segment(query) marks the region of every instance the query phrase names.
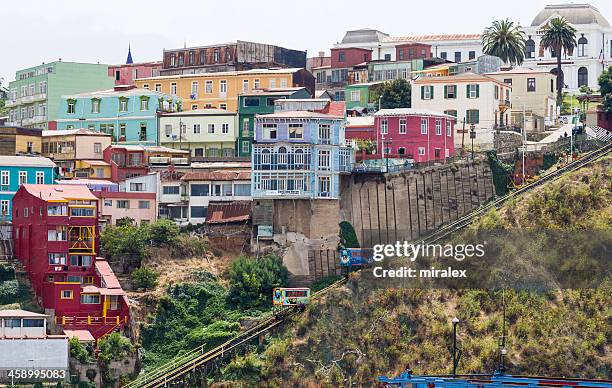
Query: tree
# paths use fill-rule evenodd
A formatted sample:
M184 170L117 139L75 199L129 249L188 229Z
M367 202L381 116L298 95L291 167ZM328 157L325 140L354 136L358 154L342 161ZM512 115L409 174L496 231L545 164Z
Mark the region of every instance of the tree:
M563 81L561 63L562 51L567 54L572 55L573 50L576 45L576 38L575 40L576 29L569 24L565 18L561 17L556 17L549 20L549 21L543 28L544 33L542 37L541 42L544 48L552 50L556 56L557 68L556 66L557 84L557 103L560 107L562 103L562 97Z
M612 65L609 68L603 71L599 77L598 81L600 88L600 93L603 99L603 111L612 113Z
M129 224L127 225L112 227L108 227L100 234L100 242L103 250L108 256L115 257L123 255L143 257L146 253L146 248L148 244L148 233L145 233L144 228Z
M229 300L235 304L244 307L259 307L271 304L272 293L273 287L281 287L287 284L288 278L288 270L283 264L280 258L272 256L267 256L256 259L245 256L240 256L231 264L228 275L230 281Z
M137 269L133 271L132 275L132 279L136 287L136 288L145 290L151 289L155 287L157 283L157 279L159 278L159 274L151 268L146 266Z
M411 86L409 82L402 78L400 78L395 80L386 82L379 88L377 93L374 93L372 101L373 99L377 104L380 97L380 109L408 108L411 107Z
M179 234L179 227L173 221L166 219L161 219L149 225L149 234L150 240L152 245L157 246L167 245L168 246L173 246L177 243Z
M506 63L512 65L519 65L523 63L525 54L525 35L518 24L516 25L508 19L503 20L494 21L491 26L487 27L482 35L483 50L485 54L496 56L500 58Z

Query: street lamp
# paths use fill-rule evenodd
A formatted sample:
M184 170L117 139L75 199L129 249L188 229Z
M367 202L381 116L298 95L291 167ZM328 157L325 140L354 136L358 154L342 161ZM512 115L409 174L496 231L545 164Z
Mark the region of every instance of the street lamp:
M475 128L475 124L471 124L470 127L470 131L471 147L471 151L472 161L474 161L474 140L476 136Z
M453 377L456 377L456 373L459 360L460 356L461 356L461 352L457 347L457 326L459 322L459 320L456 316L452 319L453 329L453 371L452 373Z

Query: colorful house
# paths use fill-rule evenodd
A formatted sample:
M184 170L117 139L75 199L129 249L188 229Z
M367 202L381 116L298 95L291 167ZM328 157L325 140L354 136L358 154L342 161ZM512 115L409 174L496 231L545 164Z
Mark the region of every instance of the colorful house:
M5 106L9 109L9 119L6 125L46 129L56 129L56 121L60 112L60 101L62 95L108 89L113 86L113 80L108 75L108 66L103 64L95 64L68 62L63 62L61 60L17 71L15 81L9 83L10 97Z
M277 198L292 199L338 199L340 192L340 174L351 172L353 160L353 150L345 146L344 131L344 117L322 113L302 110L303 111L283 111L257 117L256 122L255 140L252 157L252 191L254 199L272 199Z
M54 181L55 170L56 165L49 159L44 157L24 156L0 156L0 212L2 220L10 222L12 218L12 201L15 194L21 185L26 184L52 184Z
M127 298L109 265L103 258L97 257L99 228L98 223L99 200L85 185L58 185L24 184L18 189L13 201L13 239L15 256L22 264L32 284L36 297L47 313L54 316L55 324L63 329L78 330L88 330L96 340L111 331L125 329L129 319L129 308Z
M125 218L131 218L135 224L145 224L154 222L157 218L157 204L155 192L135 192L113 191L95 191L94 194L100 199L101 205L100 220L103 225L116 225L118 220Z
M411 108L399 108L395 109L381 109L374 116L377 137L376 142L378 146L375 154L377 158L404 158L411 159L418 163L439 160L454 156L454 117L443 113Z
M370 83L361 83L349 85L346 87L345 92L346 106L347 112L361 115L369 112L373 112L379 108L377 98L378 95L377 90L381 88L383 82L374 82Z
M162 65L162 61L142 62L137 63L133 62L131 50L131 46L129 46L125 64L111 65L108 66L108 76L114 78L115 85L135 85L134 80L138 78L144 78L148 77L159 76Z
M157 113L167 111L175 111L179 108L176 100L172 100L168 95L144 89L140 89L129 86L117 86L113 89L63 96L60 103L57 125L59 130L70 129L84 129L112 135L113 142L123 144L134 144L157 145L159 137L157 122Z
M34 128L14 127L6 127L0 126L0 155L14 156L15 155L35 155L41 153L42 143L42 130Z
M314 93L315 82L314 77L311 73L302 68L291 68L283 69L275 68L273 69L256 69L241 71L225 71L206 73L173 75L136 79L136 85L140 88L148 88L157 92L165 93L183 100L184 110L191 110L216 108L236 112L239 94L262 88L272 88L305 87L310 94Z
M255 116L259 114L267 114L274 113L275 100L280 99L291 99L310 98L311 96L305 88L301 87L283 89L279 88L275 89L269 89L265 88L239 94L238 107L238 125L237 156L250 156L254 136Z
M68 129L66 130L51 130L43 131L42 150L43 155L53 160L59 166L59 173L61 177L71 178L75 177L76 169L80 170L80 178L92 177L83 170L89 169L90 172L94 161L103 161L103 150L107 148L111 143L112 135L84 129ZM106 166L96 166L94 169L94 176L99 175L106 176L107 172L95 170L99 168L106 169ZM82 163L87 161L93 162L84 164Z
M147 174L149 170L147 157L145 147L138 145L112 145L103 150L103 157L105 162L110 164L111 172L110 179L114 182L119 182L129 178Z

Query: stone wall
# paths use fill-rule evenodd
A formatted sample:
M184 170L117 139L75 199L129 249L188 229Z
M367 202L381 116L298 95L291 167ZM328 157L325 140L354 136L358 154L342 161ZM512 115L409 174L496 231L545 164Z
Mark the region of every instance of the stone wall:
M518 147L522 146L523 142L522 135L519 133L512 131L499 131L499 133L494 133L494 147L497 151L498 156L499 155L507 153L513 153Z

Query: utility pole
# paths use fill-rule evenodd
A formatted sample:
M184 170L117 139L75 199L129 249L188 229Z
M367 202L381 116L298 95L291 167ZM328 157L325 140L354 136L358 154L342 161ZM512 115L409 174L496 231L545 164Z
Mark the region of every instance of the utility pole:
M525 106L523 103L523 130L522 128L523 136L523 142L522 163L522 178L521 185L524 184L525 180L525 162L526 142L526 115Z
M462 124L463 122L462 137L462 141L461 145L462 151L461 149L462 156L464 152L464 140L466 128L465 129L466 120L464 117Z
M456 375L459 359L461 355L461 351L457 348L457 326L459 322L459 320L456 316L452 319L453 329L453 354L452 359L453 357L453 363L452 376L456 378Z

